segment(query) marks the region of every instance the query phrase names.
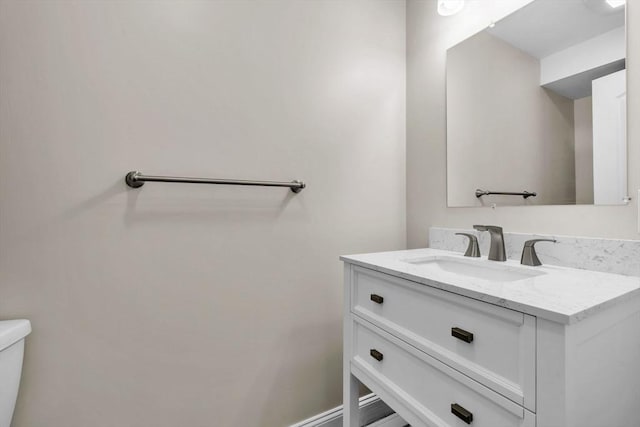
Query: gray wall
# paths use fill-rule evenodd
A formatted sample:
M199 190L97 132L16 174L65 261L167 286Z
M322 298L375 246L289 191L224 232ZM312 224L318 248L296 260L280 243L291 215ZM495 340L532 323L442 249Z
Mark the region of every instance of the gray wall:
M480 208L446 208L446 133L445 104L445 62L447 49L486 27L489 21L485 13L480 13L484 2L469 2L461 13L452 17L442 17L437 14L435 1L423 0L408 0L407 9L407 234L409 248L427 246L428 227L434 225L465 228L478 223L498 224L511 231L638 239L636 194L630 194L635 200L628 206L551 206ZM632 3L628 6L628 87L631 94L640 86L640 74L635 72L637 58L640 58L640 37L640 7ZM640 146L637 142L640 131L640 122L630 120L628 129L629 151L629 188L634 193L640 186ZM636 117L640 112L640 97L630 95L628 105L628 117Z
M264 1L0 1L0 318L26 317L33 322L34 333L28 338L23 381L14 427L163 427L258 426L281 427L340 404L341 398L341 331L342 275L338 254L405 248L405 3L400 1ZM153 174L307 181L309 187L297 196L285 189L273 189L148 183L138 191L124 187L124 173L135 168Z
M448 207L481 206L488 198L477 198L474 191L479 188L507 191L535 191L537 196L532 198L492 196L489 202L499 206L530 204L575 204L574 101L540 87L540 61L483 30L447 51L446 95L447 99L447 167Z
M574 100L575 143L576 204L592 204L594 201L594 190L593 173L594 169L593 158L593 131L592 96Z

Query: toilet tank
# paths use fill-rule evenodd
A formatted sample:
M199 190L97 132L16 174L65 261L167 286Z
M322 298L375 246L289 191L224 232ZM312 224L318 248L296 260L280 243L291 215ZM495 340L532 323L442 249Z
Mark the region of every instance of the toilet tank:
M4 321L0 321L0 427L9 427L10 425L17 397L21 374L24 349L24 339L31 331L31 326L29 320L8 320Z

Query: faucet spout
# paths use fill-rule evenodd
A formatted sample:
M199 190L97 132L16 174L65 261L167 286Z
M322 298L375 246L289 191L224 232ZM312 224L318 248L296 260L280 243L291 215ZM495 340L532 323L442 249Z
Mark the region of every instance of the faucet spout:
M489 231L491 239L490 245L490 249L488 257L489 260L500 261L506 261L506 254L504 242L503 231L502 227L489 225L474 225L473 228L479 231Z

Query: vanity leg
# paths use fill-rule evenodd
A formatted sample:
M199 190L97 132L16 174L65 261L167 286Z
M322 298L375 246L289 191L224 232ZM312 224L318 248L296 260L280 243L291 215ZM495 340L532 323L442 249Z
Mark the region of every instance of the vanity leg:
M352 374L346 374L344 378L343 405L343 427L359 427L359 382Z
M350 265L345 262L344 271L343 334L343 427L359 427L359 381L351 373L350 368L353 340L351 314L351 281L352 269Z

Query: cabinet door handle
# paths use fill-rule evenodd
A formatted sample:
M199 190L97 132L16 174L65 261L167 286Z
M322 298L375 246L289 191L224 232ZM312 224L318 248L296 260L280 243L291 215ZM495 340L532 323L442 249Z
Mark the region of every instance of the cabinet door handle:
M453 327L451 330L451 335L456 338L468 343L472 342L474 338L474 334L457 327Z
M381 296L376 294L371 294L370 297L371 301L372 301L378 304L382 304L384 300L385 299Z
M452 403L451 406L451 412L466 423L470 425L473 420L473 414L461 406L456 403Z
M382 361L383 359L383 354L375 349L371 349L370 352L371 357L372 357L378 361Z

